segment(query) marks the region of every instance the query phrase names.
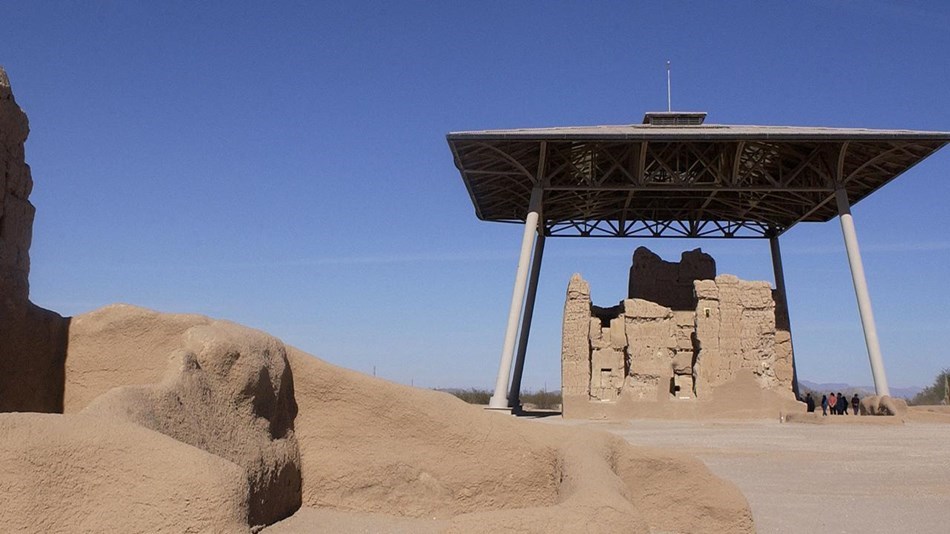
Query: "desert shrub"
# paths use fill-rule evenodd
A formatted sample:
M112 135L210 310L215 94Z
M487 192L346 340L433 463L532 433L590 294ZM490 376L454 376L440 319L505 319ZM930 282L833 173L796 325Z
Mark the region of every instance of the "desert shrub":
M485 390L478 389L473 387L469 389L459 389L455 388L441 389L438 390L455 396L467 403L471 404L488 405L492 392Z
M907 404L914 405L933 405L942 404L947 398L948 379L950 379L950 367L940 372L935 379L933 384L927 387L911 399Z
M522 405L529 404L538 409L559 409L562 401L560 391L548 391L543 389L536 391L531 391L523 392L520 397ZM452 388L440 389L438 390L453 395L470 404L487 405L493 392L486 390L472 388L468 389Z
M538 409L560 409L562 398L560 391L552 391L541 390L533 392L525 392L521 394L520 398L523 405L530 404L534 406Z

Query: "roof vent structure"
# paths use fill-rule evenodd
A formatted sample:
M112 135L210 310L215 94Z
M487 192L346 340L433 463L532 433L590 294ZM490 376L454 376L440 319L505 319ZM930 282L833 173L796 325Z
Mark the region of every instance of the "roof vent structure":
M646 112L642 124L657 126L695 126L702 125L707 114L706 112Z

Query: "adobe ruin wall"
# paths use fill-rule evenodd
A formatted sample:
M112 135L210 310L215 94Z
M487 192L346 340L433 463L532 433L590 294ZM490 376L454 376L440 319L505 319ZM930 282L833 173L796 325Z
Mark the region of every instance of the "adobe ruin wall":
M29 132L28 120L14 99L6 72L0 67L0 331L2 338L0 345L0 412L15 411L61 412L63 403L64 367L68 320L53 312L30 303L28 279L30 266L29 252L35 210L29 199L33 184L30 168L25 162L24 144Z
M718 391L745 376L752 376L759 389L776 393L779 398L794 400L792 350L786 310L777 310L775 294L767 282L743 281L732 275L717 275L714 258L698 249L684 253L679 263L664 261L644 247L639 247L633 256L628 297L615 306L606 308L594 305L591 300L589 283L576 273L569 282L565 307L562 341L562 374L563 412L566 417L584 416L592 405L599 405L598 413L622 415L625 407L670 401L695 404L715 400Z

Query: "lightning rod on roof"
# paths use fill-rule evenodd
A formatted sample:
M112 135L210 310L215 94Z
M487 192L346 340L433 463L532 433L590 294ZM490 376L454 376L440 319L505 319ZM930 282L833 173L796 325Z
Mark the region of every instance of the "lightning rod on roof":
M671 112L671 73L670 75L671 67L671 63L669 60L666 62L667 72L667 92L668 108L668 112Z

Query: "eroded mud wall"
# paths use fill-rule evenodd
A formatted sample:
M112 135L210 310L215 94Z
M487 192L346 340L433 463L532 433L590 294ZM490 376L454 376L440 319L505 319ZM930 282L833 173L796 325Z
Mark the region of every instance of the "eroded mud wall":
M666 262L642 246L634 254L629 290L632 296L614 307L604 308L591 304L589 283L575 273L568 286L562 338L562 377L565 417L588 416L595 405L597 413L622 412L635 406L671 400L715 401L717 389L737 389L731 384L748 376L749 394L758 399L759 390L774 393L778 399L794 399L794 370L787 314L777 306L775 294L768 282L743 281L732 275L715 275L715 260L698 249L683 253L681 262Z
M62 412L63 403L64 368L68 320L53 312L36 306L29 301L29 253L35 209L29 200L33 185L30 169L24 159L24 144L29 132L28 119L14 100L7 74L0 67L0 411Z

